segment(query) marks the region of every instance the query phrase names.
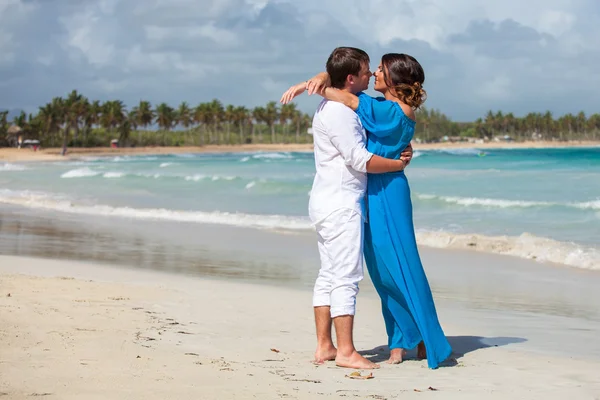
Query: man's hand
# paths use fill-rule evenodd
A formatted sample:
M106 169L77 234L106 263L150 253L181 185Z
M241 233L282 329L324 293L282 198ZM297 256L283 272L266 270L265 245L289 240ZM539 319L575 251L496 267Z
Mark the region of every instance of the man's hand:
M409 144L402 152L400 156L400 159L404 161L406 166L408 166L408 165L412 159L413 155L413 149L411 144L409 142Z

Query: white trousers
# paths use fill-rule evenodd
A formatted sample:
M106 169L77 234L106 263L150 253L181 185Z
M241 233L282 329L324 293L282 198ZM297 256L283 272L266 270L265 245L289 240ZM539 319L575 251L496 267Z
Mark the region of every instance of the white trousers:
M324 306L330 306L331 317L355 314L356 296L359 290L358 283L364 278L363 267L363 234L364 230L362 216L355 209L339 209L315 225L318 238L318 243L321 265L314 288L313 301L313 307Z

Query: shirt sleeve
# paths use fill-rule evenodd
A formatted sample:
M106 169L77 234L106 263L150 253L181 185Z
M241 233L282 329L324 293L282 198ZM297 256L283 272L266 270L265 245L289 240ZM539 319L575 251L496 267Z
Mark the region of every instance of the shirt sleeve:
M357 94L359 100L359 104L356 112L365 128L368 132L380 137L388 136L400 127L403 119L404 115L398 104L382 97L374 98L362 92Z
M372 158L373 154L367 151L365 144L363 133L363 129L355 113L349 108L339 103L335 103L328 117L327 125L329 138L334 146L340 153L346 165L360 172L367 172L367 162Z

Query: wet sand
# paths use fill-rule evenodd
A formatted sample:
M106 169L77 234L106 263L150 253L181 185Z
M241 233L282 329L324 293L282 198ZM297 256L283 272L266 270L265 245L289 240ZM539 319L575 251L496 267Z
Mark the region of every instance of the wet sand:
M24 399L40 396L59 399L94 399L123 398L132 399L199 398L205 399L356 398L394 399L401 398L490 399L520 398L535 399L595 399L600 392L599 360L529 351L529 326L518 336L504 336L493 322L503 322L506 315L488 310L479 314L446 307L439 308L443 323L455 353L445 366L431 371L410 352L409 359L400 365L383 365L369 381L351 380L347 376L351 371L335 367L331 362L321 367L310 364L314 341L310 292L286 288L202 279L79 262L0 256L1 307L0 342L0 393L8 399ZM357 346L369 358L380 362L388 356L377 299L362 295L358 304L355 338ZM469 327L467 317L487 320L486 327Z

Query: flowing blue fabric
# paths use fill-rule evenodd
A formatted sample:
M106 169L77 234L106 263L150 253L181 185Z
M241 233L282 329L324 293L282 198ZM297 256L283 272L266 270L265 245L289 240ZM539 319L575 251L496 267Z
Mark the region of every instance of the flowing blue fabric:
M382 302L382 311L388 336L388 344L391 349L397 348L412 349L422 341L426 345L428 368L435 368L450 356L452 350L439 323L433 298L428 281L419 256L413 223L413 215L409 184L404 172L368 175L367 203L368 221L365 225L364 255L369 273ZM359 106L356 111L368 133L368 151L386 158L398 159L400 154L413 138L416 123L406 116L398 103L380 98L374 98L359 92Z

